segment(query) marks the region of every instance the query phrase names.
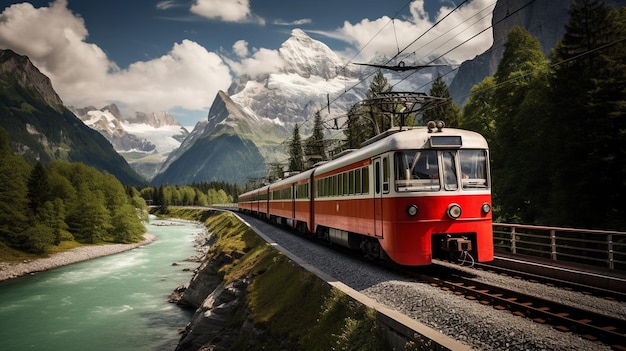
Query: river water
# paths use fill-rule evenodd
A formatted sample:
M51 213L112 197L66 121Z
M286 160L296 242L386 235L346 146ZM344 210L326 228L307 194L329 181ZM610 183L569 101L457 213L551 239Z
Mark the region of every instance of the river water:
M178 286L188 282L199 263L183 261L194 254L193 241L202 228L190 223L152 219L146 229L157 236L158 240L149 245L111 256L103 257L0 283L0 350L14 351L27 350L78 350L83 351L108 350L174 350L179 340L178 328L183 327L190 319L193 312L167 302L168 295ZM183 271L187 267L192 271Z

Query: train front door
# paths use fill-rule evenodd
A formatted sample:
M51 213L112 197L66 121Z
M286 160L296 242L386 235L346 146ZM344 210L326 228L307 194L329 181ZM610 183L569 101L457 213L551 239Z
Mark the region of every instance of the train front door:
M387 157L380 157L375 159L374 160L374 233L376 237L383 238L383 195L389 192L389 166Z

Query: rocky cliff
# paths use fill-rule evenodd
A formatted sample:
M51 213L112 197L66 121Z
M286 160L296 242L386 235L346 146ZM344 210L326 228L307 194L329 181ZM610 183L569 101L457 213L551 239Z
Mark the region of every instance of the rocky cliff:
M488 76L494 75L504 52L509 31L515 26L520 26L524 28L531 34L539 39L543 52L547 57L565 32L565 25L569 20L568 9L576 0L531 1L525 0L498 0L492 16L492 22L493 42L492 47L482 54L471 60L466 61L460 66L456 75L449 88L452 96L457 104L463 105L469 97L470 89ZM626 0L607 0L605 3L620 7L626 6Z
M20 55L10 50L0 50L0 123L0 128L4 128L9 133L12 151L22 156L30 163L40 162L46 164L53 160L63 160L71 162L81 162L112 174L125 184L142 184L144 181L113 148L104 137L81 122L72 112L68 110L52 87L50 79L39 71L26 56Z
M335 290L323 281L294 263L263 240L232 214L226 212L197 210L173 210L172 216L196 220L203 220L212 238L206 258L186 288L181 286L173 293L179 305L196 309L192 319L183 330L177 351L250 349L259 350L309 350L344 349L349 346L354 349L377 350L385 349L382 337L371 331L376 329L376 323L363 306L349 302L349 298ZM356 329L347 335L341 331L348 321ZM368 340L364 341L358 335L369 335Z

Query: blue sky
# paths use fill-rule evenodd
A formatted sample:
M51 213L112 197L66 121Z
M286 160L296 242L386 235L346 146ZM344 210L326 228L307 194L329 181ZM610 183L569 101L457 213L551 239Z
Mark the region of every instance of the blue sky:
M434 23L452 10L461 1L419 0L412 1L402 0L375 1L369 0L184 0L140 1L116 0L99 1L87 0L44 0L24 2L0 1L0 48L13 50L28 57L51 81L65 104L80 107L91 105L99 108L111 102L117 103L124 113L170 111L184 125L192 125L206 116L217 90L226 90L234 78L251 67L273 66L268 60L276 60L275 54L294 28L300 28L313 38L321 41L348 60L360 51L359 61L368 60L378 53L392 56L430 28ZM440 55L490 25L492 11L496 0L471 0L443 21L416 45L414 49ZM446 55L449 60L457 62L472 58L491 46L491 30L484 33Z

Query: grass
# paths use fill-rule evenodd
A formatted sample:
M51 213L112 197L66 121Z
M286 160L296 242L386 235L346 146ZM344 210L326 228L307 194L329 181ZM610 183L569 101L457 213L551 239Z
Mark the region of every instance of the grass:
M179 209L173 209L170 214L175 217L202 221L210 232L218 238L208 253L209 258L219 254L225 254L234 258L231 262L220 268L226 283L245 278L249 281L245 304L239 307L227 322L226 327L238 331L239 337L232 349L264 349L315 350L385 350L389 349L376 332L377 326L374 311L358 303L290 260L259 237L232 214L226 212ZM246 323L252 323L257 331L241 327ZM257 337L260 330L268 337Z

